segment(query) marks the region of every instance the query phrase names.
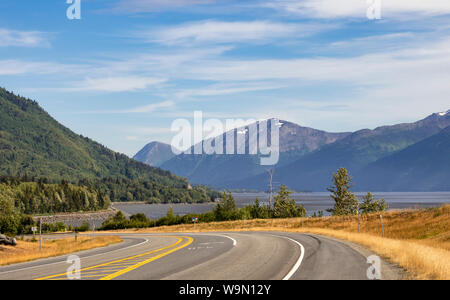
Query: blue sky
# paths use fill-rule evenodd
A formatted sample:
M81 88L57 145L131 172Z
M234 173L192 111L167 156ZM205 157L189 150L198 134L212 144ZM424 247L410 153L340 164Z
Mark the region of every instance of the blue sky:
M249 1L209 0L81 0L81 20L70 20L65 16L68 5L65 0L18 0L0 2L0 86L36 100L56 119L76 132L94 139L117 151L133 155L148 142L155 140L170 142L173 135L170 131L171 123L178 118L192 119L194 110L201 110L206 118L226 118L257 119L274 117L327 131L349 131L389 124L414 121L434 112L445 111L450 108L450 0L381 0L380 20L367 19L367 0L271 0Z

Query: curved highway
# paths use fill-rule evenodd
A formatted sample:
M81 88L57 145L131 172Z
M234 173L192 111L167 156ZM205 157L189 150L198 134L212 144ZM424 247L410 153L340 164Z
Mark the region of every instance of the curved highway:
M80 259L80 279L93 280L233 280L292 280L315 279L367 279L367 259L364 254L343 242L320 236L294 233L246 232L221 233L139 234L117 234L123 239L122 243L103 248L75 253ZM0 280L24 280L66 280L69 266L66 255L32 262L0 267Z

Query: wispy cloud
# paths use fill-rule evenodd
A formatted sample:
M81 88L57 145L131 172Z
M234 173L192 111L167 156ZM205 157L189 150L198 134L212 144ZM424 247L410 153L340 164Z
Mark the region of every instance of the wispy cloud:
M46 33L35 31L24 31L12 30L0 28L0 47L47 47L51 45L48 39L48 34Z
M181 99L193 97L205 97L227 95L252 92L272 90L279 89L283 88L284 86L280 84L278 85L272 84L265 82L260 83L254 82L256 83L239 84L227 85L221 84L200 88L202 89L188 89L177 92L174 96L178 99Z
M342 0L338 1L334 0L275 0L271 1L266 1L262 6L284 11L288 13L297 15L308 18L347 18L351 17L358 18L366 18L366 13L369 5L366 1L358 0ZM422 0L381 0L381 7L382 15L387 18L397 17L399 16L403 17L407 16L411 17L416 16L434 16L450 14L450 1L446 0L434 0L430 1Z
M269 21L229 22L210 20L204 20L204 21L188 23L164 28L160 28L146 32L141 32L136 35L150 42L156 42L170 45L175 44L189 45L203 43L237 43L244 42L249 43L256 42L260 43L269 42L273 42L280 38L288 38L293 39L310 35L329 28L329 25L317 24L282 23Z
M18 59L9 59L5 60L0 60L0 75L27 75L34 74L38 75L47 74L65 73L78 74L86 70L86 66L80 65L70 65L62 64L54 62L38 61L30 61Z
M153 112L162 108L169 108L174 106L176 104L172 101L162 101L164 102L155 103L130 109L121 111L124 113L146 113Z
M185 75L198 79L224 81L249 81L279 79L283 80L288 79L319 81L332 80L371 84L389 81L405 80L405 78L415 78L423 76L434 78L439 74L450 76L444 65L450 62L450 38L435 43L421 46L417 45L408 49L403 49L392 52L387 51L371 54L340 58L327 57L311 58L248 60L225 60L205 62L196 68L187 69ZM416 71L411 73L412 69Z
M114 77L92 78L88 78L81 82L75 83L73 87L67 89L74 91L91 91L114 92L120 92L142 90L155 85L163 83L167 81L167 79L150 77L130 76L123 76L119 77Z
M92 111L82 112L82 114L125 114L146 113L150 113L161 110L174 107L175 103L172 101L161 101L163 102L152 103L147 105L130 108L117 110L98 110Z

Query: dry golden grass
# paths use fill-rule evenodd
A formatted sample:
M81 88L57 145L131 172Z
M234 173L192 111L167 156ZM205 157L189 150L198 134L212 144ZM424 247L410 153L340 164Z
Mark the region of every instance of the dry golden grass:
M450 279L450 252L447 250L436 248L416 243L410 240L400 240L389 238L384 238L367 234L361 234L335 230L314 228L304 231L312 233L329 236L340 239L360 244L372 250L381 256L386 258L407 270L411 274L413 278L420 279L427 279L446 280Z
M19 239L17 247L3 246L0 250L0 265L7 265L17 263L30 261L38 259L52 257L100 247L102 247L121 242L122 240L116 236L98 236L93 239L90 237L81 237L79 236L76 242L74 238L69 238L50 240L44 240L42 247L42 252L39 251L39 242L21 241Z
M221 231L282 231L311 233L325 235L357 243L366 247L404 268L417 279L450 279L450 205L445 205L439 208L382 212L385 238L381 238L381 230L379 213L360 217L360 233L357 232L358 216L338 217L309 218L235 221L229 222L201 223L196 225L196 232ZM179 225L136 230L134 232L193 232L193 225Z

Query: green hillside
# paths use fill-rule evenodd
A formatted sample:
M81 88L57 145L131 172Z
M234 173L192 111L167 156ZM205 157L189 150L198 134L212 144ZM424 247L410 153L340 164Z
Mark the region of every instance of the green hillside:
M369 165L360 172L359 184L364 188L376 191L382 190L385 191L446 191L450 190L450 182L448 179L450 175L450 126L437 134L394 154L379 160Z
M167 171L151 167L131 159L124 155L112 151L98 143L75 133L60 124L39 106L37 102L21 97L0 88L0 175L23 176L45 178L50 182L56 182L63 180L77 184L81 182L85 185L91 185L109 194L112 201L147 201L152 197L154 202L201 202L210 200L210 194L203 189L199 191L188 190L189 184L186 179L173 175Z

